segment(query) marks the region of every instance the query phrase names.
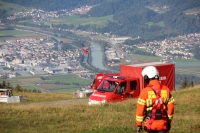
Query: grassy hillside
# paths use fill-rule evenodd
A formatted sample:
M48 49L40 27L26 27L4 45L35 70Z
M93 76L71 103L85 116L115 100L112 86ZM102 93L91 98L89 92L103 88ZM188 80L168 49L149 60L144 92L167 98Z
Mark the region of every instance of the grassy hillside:
M28 97L29 101L27 102L15 104L8 104L0 103L1 108L0 113L0 126L1 132L8 133L45 133L49 132L54 133L64 133L62 132L72 133L124 133L122 132L131 133L136 132L135 119L136 99L133 99L122 102L102 105L92 106L87 106L87 99L83 99L83 103L82 103L77 106L77 104L72 104L64 106L58 104L54 106L48 106L46 105L40 106L36 104L29 106L32 102L46 101L59 100L67 99L71 99L71 94L67 93L43 93L39 94L33 93L25 93ZM173 119L171 133L200 133L200 120L199 122L200 114L200 86L195 86L194 88L190 88L183 90L179 90L172 93L176 100L174 120ZM75 99L71 101L75 101L79 99Z
M76 26L81 25L96 25L98 27L104 27L108 22L109 21L115 21L112 19L113 15L111 15L103 17L97 17L81 18L81 17L77 15L72 15L74 16L65 16L67 17L53 19L49 21L47 21L47 25L55 24L56 25L61 24L65 24L69 25L72 24Z
M3 10L4 9L8 12L5 14L10 15L18 12L27 11L31 9L32 8L25 7L15 4L4 2L1 0L0 1L0 9Z

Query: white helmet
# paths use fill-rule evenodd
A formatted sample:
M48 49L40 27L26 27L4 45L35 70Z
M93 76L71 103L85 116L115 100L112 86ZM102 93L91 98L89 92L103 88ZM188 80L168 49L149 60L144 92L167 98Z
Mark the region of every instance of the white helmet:
M144 77L145 76L149 76L147 77L151 79L152 78L158 78L159 77L159 73L157 69L155 68L157 67L152 66L149 66L145 67L142 71L142 76Z

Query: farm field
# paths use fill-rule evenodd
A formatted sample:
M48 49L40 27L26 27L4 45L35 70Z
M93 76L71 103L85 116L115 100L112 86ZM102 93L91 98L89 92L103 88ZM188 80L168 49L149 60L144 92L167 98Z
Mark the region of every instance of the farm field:
M34 33L30 32L15 30L0 30L0 41L10 40L17 39L29 38L33 38L37 39L46 38L46 36L39 35Z
M76 90L78 90L82 87L86 86L90 86L93 80L91 79L87 79L81 78L76 75L72 74L67 74L69 75L44 76L44 79L46 80L42 80L41 76L35 76L23 77L19 77L3 80L5 79L0 79L0 83L4 82L2 81L10 82L13 87L14 87L18 84L23 88L29 89L32 90L37 90L55 92L72 92Z
M107 16L103 17L94 17L84 18L80 18L80 16L76 15L72 15L74 16L65 16L67 17L53 19L49 21L47 21L47 25L51 25L52 23L56 25L61 24L65 24L70 25L72 24L76 26L81 25L95 25L99 27L102 27L106 25L107 23L107 21L115 21L112 19L112 15Z
M152 62L152 61L154 62L157 61L155 62L159 61L161 61L159 60L163 58L156 56L146 56L137 54L133 54L129 57L131 57L143 62Z
M177 74L181 74L192 75L200 77L200 62L199 60L185 59L176 59L172 61L175 63L176 72Z

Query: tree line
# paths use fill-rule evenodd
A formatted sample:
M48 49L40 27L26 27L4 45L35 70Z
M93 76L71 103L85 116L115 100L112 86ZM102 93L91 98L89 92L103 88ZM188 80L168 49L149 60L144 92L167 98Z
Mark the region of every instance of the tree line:
M194 87L195 84L194 84L193 80L189 81L188 80L185 76L182 82L181 81L180 89L184 89L190 87ZM200 85L200 79L197 84L198 85Z
M197 76L192 75L188 75L180 74L182 75L178 74L175 74L175 83L181 85L180 89L181 88L185 88L189 86L193 86L199 84L200 84L200 78Z
M137 36L139 35L143 39L153 39L155 40L168 37L175 36L182 34L192 33L200 31L200 26L200 22L198 19L200 16L200 14L192 15L185 15L185 11L189 9L199 7L200 5L198 0L189 1L185 0L175 0L177 1L169 0L167 4L165 0L160 0L159 2L155 0L149 1L143 0L139 1L127 0L125 1L119 0L116 1L105 3L95 7L86 14L90 16L99 17L109 15L113 15L113 19L117 22L111 22L105 27L97 29L100 31L111 32L120 35ZM146 8L155 5L156 9L163 6L170 7L166 12L160 13L148 8ZM148 21L154 23L153 25L147 25ZM164 23L162 25L156 24L160 22ZM161 11L164 9L160 9Z

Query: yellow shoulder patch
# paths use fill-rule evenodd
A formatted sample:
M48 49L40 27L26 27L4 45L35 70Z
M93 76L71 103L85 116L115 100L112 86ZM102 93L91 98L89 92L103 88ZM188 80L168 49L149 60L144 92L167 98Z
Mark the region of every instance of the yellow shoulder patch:
M148 99L156 98L156 95L154 91L148 91ZM161 90L161 97L163 98L167 98L167 91L165 90Z
M156 96L154 91L148 91L148 99L156 98Z
M161 97L163 98L167 98L167 91L165 90L161 90Z

